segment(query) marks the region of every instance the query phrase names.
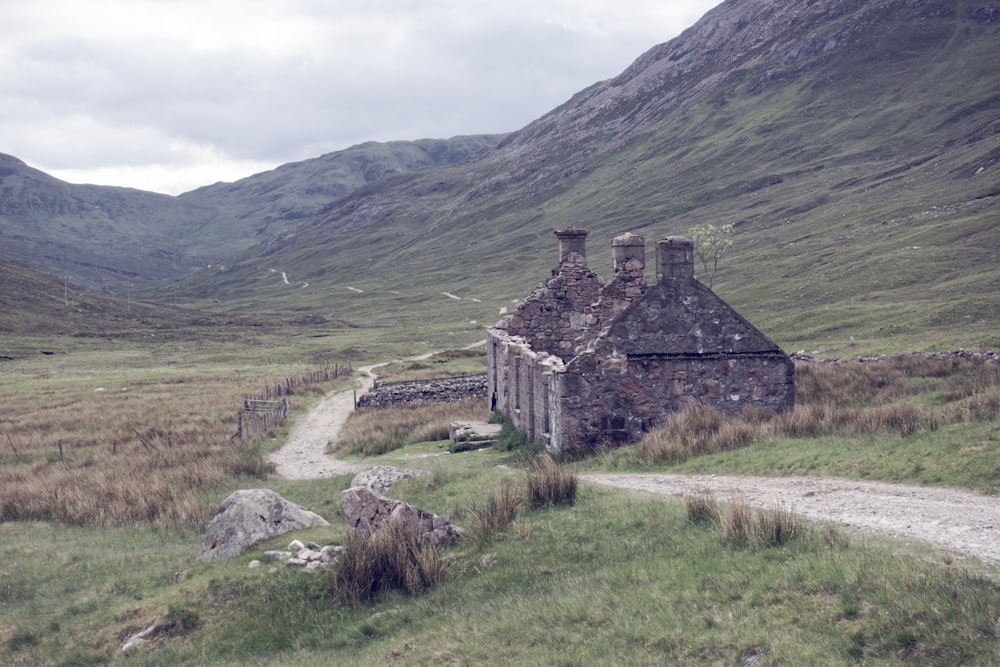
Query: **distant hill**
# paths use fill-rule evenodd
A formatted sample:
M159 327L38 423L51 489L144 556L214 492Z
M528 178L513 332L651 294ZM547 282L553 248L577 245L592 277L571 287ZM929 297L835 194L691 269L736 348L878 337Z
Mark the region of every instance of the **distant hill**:
M176 341L245 341L259 345L258 338L279 332L286 336L289 326L326 331L353 326L350 322L333 321L306 313L293 318L286 314L205 311L168 303L154 303L140 300L132 291L122 296L105 295L78 288L69 282L19 264L0 260L0 362L26 358L38 353L62 351L79 344L86 345L88 340L140 343L157 346Z
M984 0L726 0L677 38L648 50L620 75L585 89L537 121L457 164L394 173L354 186L347 194L323 193L300 205L301 181L283 181L280 169L237 187L218 185L175 198L192 216L170 228L195 244L204 268L161 286L158 295L201 303L340 319L407 332L428 329L472 336L547 275L557 259L552 229L571 226L590 228L590 264L602 275L610 274L609 239L626 230L647 236L647 244L700 223L735 224L735 245L720 267L713 289L782 346L810 351L859 339L860 349L1000 345L1000 56L1000 2ZM229 227L193 229L194 212L221 208L230 220L248 214L236 227L246 243L238 256L224 258ZM53 228L71 232L81 213L68 211ZM271 182L289 188L274 203L266 200ZM47 245L35 245L36 256L45 258ZM161 263L174 261L168 245Z
M118 293L159 280L175 278L209 264L223 264L228 257L276 233L290 229L296 221L316 215L323 207L359 186L389 174L458 162L499 141L503 136L485 135L439 140L381 143L371 142L309 160L293 163L231 183L218 183L175 197L126 188L68 184L30 167L16 157L0 154L0 258L29 265L96 290Z

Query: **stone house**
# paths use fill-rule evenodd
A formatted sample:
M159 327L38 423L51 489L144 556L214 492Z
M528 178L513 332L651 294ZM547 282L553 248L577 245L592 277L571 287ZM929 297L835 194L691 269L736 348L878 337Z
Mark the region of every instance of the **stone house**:
M611 240L613 278L607 283L586 266L586 229L558 229L559 263L549 279L539 285L514 310L487 331L487 388L492 407L510 418L516 427L554 453L577 452L634 442L671 413L704 403L730 415L752 405L778 412L792 408L794 400L794 364L780 348L694 277L694 246L688 238L670 237L656 242L656 285L645 282L645 245L642 237L628 233Z

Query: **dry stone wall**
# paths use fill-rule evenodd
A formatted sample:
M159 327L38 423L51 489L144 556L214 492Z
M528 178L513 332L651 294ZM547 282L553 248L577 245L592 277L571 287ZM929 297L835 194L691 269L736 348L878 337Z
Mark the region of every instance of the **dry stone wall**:
M478 398L484 400L487 396L487 375L484 373L450 378L421 381L411 381L384 383L375 382L371 391L358 398L357 408L382 408L418 402L431 402L446 403Z

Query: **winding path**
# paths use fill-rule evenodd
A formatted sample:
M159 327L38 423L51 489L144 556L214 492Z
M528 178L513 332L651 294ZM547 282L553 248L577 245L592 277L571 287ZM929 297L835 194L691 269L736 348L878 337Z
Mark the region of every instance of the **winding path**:
M282 448L270 454L267 459L275 464L277 473L283 477L294 480L325 478L360 472L368 467L337 459L326 453L328 444L334 440L354 407L355 393L362 394L370 389L375 379L373 370L386 363L361 367L354 388L331 394L316 404L295 428Z
M277 473L287 479L296 480L325 478L365 471L371 467L343 461L326 453L329 443L334 440L354 408L355 397L370 390L376 377L374 370L393 362L384 362L360 367L354 388L329 395L316 404L293 430L285 444L280 449L268 455L268 460L276 466ZM402 361L420 361L434 356L436 352L426 353L406 358ZM471 349L485 344L485 339L465 347Z

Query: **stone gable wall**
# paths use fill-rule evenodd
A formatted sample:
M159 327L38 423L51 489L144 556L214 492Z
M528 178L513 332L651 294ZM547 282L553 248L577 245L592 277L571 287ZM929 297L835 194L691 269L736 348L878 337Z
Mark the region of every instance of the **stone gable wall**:
M603 280L587 267L581 256L571 256L567 261L563 262L551 278L541 284L499 325L512 335L522 337L533 349L567 359L573 356L577 347L593 336L600 323L602 314L597 308L604 285Z

